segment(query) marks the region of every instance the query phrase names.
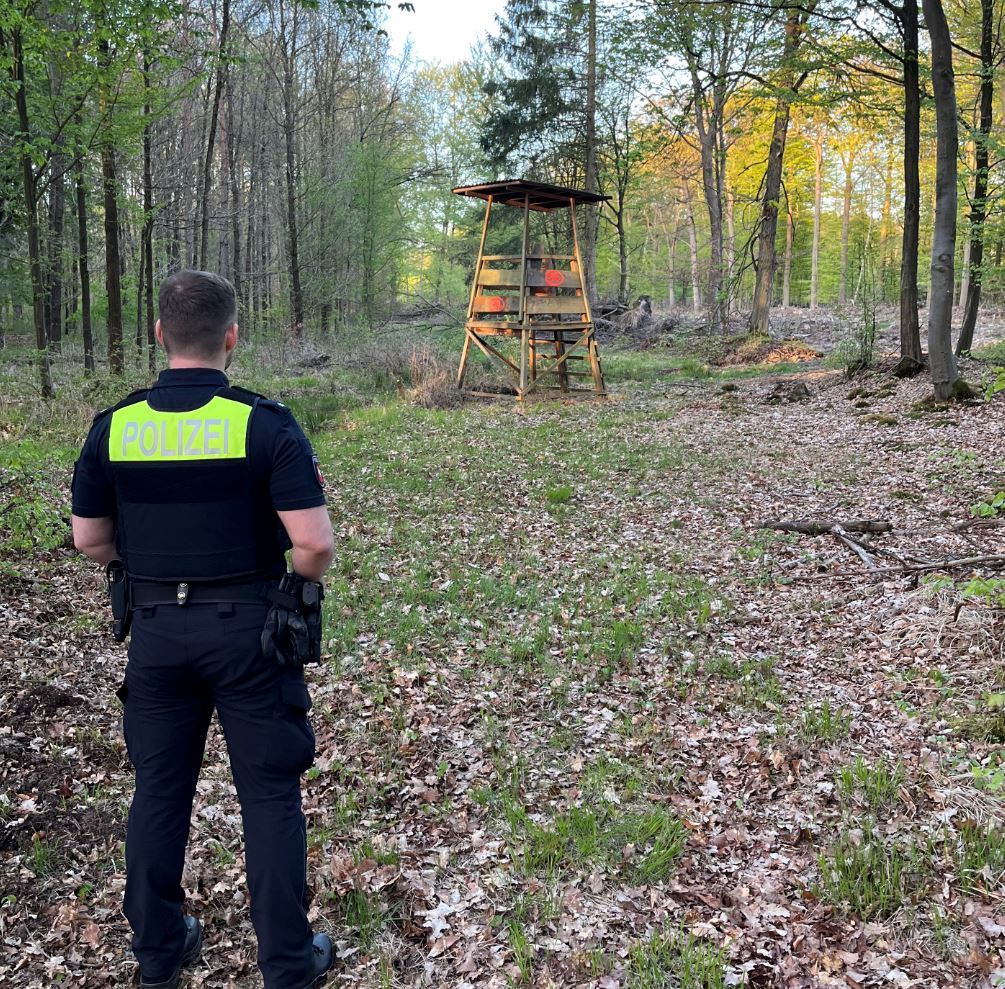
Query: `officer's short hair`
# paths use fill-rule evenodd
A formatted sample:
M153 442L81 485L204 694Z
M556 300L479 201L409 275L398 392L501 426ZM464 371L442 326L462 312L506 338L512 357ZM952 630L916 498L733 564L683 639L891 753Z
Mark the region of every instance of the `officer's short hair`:
M219 352L227 329L236 321L237 307L234 287L226 278L214 273L185 269L170 276L161 284L159 292L159 314L167 353L196 357L211 358Z

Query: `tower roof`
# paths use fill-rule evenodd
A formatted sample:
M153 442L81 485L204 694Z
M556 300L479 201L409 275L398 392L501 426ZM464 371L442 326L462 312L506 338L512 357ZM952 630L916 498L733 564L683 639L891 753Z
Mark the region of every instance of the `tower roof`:
M455 194L487 200L490 196L493 202L516 207L523 207L526 196L529 208L539 211L548 211L559 208L569 208L571 200L577 203L598 203L608 201L610 197L577 189L521 179L514 179L474 185L457 187L452 190Z

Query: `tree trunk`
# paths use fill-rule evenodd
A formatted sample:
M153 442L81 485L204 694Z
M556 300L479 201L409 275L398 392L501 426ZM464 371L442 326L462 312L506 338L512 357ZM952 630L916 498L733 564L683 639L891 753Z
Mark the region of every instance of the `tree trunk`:
M699 312L702 306L700 272L696 226L692 201L688 189L688 198L686 204L686 217L690 252L692 292L692 306L695 313Z
M668 303L671 308L676 304L676 260L678 233L678 229L676 225L672 237L667 235L668 253Z
M847 301L847 284L851 206L853 186L853 171L855 159L855 149L849 148L847 154L847 158L843 158L845 174L842 220L840 274L838 297L838 304L844 306Z
M929 313L928 336L929 358L936 399L945 401L952 396L959 377L951 342L957 207L957 159L958 151L957 106L953 71L951 38L941 0L923 0L923 11L931 40L932 58L932 80L937 124L936 210L933 228L931 273L932 301Z
M74 171L76 202L78 246L78 264L80 288L80 308L85 374L93 374L96 368L90 306L90 284L86 192L84 173L84 148L78 144L76 151L76 160ZM74 119L79 132L82 127L82 113L78 111Z
M732 279L735 272L736 260L735 209L735 203L732 189L727 184L725 198L725 211L726 233L724 265L726 277Z
M781 93L776 101L774 123L765 176L758 235L758 252L755 267L755 289L749 329L753 334L767 335L777 259L776 254L777 225L785 147L793 97L799 86L793 60L801 43L806 20L816 4L813 0L804 11L794 6L787 14L783 55L784 70Z
M699 141L703 191L709 218L710 236L710 255L707 286L707 299L709 327L712 332L722 332L725 326L722 295L723 273L723 198L721 194L721 184L718 142L718 107L713 109L711 120L706 121L703 107L706 97L693 55L689 55L695 123Z
M904 147L904 216L900 292L900 347L902 360L921 363L922 357L918 312L917 278L918 268L920 201L919 159L920 153L920 101L918 51L918 11L917 0L904 0L901 10L901 22L904 40L904 96L905 118Z
M968 239L964 245L963 253L958 302L957 304L961 309L965 309L967 302L970 283L970 269L971 261L972 241Z
M230 190L232 221L231 271L237 300L243 309L243 290L241 242L241 227L240 223L241 211L240 186L238 178L240 138L235 133L234 97L231 76L228 71L227 100L227 126L226 130L227 144L226 149ZM243 131L243 112L242 114L242 133Z
M285 5L282 1L279 6L282 26L280 39L283 46L284 77L283 82L283 126L285 142L285 173L288 265L290 278L290 296L292 331L297 338L301 337L304 330L304 311L300 264L296 210L296 172L295 149L296 112L295 77L294 69L297 56L298 8L294 3L291 32L288 36L285 18Z
M791 206L786 195L786 241L783 265L783 277L782 306L787 309L790 305L791 272L794 234L794 223Z
M887 274L890 263L888 242L891 226L893 179L893 154L888 152L886 163L884 185L884 194L880 230L880 299L885 302L888 297L888 279Z
M816 135L814 147L815 157L815 176L814 217L812 251L810 306L811 310L817 308L818 302L819 274L819 257L821 226L822 192L823 137L819 130Z
M221 26L214 95L210 117L203 167L202 184L201 234L199 258L203 267L207 268L209 232L209 215L212 185L212 165L219 114L220 102L227 74L226 52L230 13L230 0L222 0Z
M136 299L135 345L138 354L142 353L142 349L145 337L143 325L144 280L146 276L145 240L141 231L137 274Z
M61 149L53 153L50 163L48 268L48 323L47 338L50 349L57 352L61 349L63 304L63 241L65 202L65 181L66 157Z
M105 263L108 333L108 357L110 373L117 375L124 371L121 283L121 267L119 247L119 224L115 152L111 130L107 128L101 146L102 173L104 199ZM110 63L110 51L108 39L101 39L99 43L99 60L106 72ZM107 92L103 86L100 96L101 109L104 114L109 114Z
M584 112L585 136L585 190L591 192L597 192L596 107L596 80L597 0L587 0L587 38L588 46L586 72L586 87ZM596 275L597 212L595 205L589 204L584 207L585 216L582 225L582 250L584 289L591 304L596 302L598 295Z
M156 350L155 327L153 315L153 295L154 277L152 244L153 238L153 203L151 111L150 98L150 68L149 53L145 51L143 57L144 108L143 157L143 188L144 220L141 249L146 271L146 336L148 352L148 367L151 372L156 368Z
M10 70L18 121L18 127L22 142L21 159L22 184L25 200L30 279L32 288L33 318L36 339L37 363L41 393L44 398L54 397L47 340L42 265L39 235L36 180L31 152L31 131L28 111L23 43L20 27L11 31L12 55ZM0 26L0 40L6 48L5 30Z
M972 347L981 298L989 174L989 137L993 121L995 61L993 46L994 34L994 0L981 0L982 19L980 108L978 131L975 137L975 169L974 192L970 217L970 289L967 295L964 316L956 349L957 356L968 353Z
M748 327L750 333L765 336L769 333L769 317L772 299L776 259L775 246L784 151L790 114L790 102L786 96L777 100L772 136L769 148L758 234L758 249L755 267L755 283L753 304ZM799 14L794 10L789 16L790 21Z

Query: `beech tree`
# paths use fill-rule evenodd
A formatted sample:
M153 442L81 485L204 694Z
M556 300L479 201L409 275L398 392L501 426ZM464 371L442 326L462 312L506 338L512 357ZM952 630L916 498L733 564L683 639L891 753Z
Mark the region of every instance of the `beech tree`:
M952 315L954 292L954 268L957 212L957 167L958 145L957 108L950 33L941 0L923 0L923 9L932 47L932 77L937 123L937 138L936 208L932 242L931 281L931 301L928 324L929 358L936 399L946 400L953 396L959 376L952 345Z
M815 0L811 0L805 8L792 7L786 12L784 41L771 139L769 147L757 239L754 298L748 326L751 333L767 336L776 265L776 242L779 205L785 148L793 100L809 74L809 69L796 63L796 57L802 44L807 21L816 5Z
M990 172L990 142L994 116L993 107L996 70L1002 58L1001 41L996 28L994 0L981 0L980 61L980 76L978 125L973 135L975 155L974 178L974 191L970 202L969 231L969 289L966 295L964 315L955 352L957 356L968 353L972 346L981 299L984 270L984 254L987 237L988 199Z

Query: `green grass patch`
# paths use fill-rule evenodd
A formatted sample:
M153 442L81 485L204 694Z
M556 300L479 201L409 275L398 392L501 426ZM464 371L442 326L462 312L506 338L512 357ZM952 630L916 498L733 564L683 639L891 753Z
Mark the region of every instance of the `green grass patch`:
M857 756L851 764L841 768L836 775L835 781L839 797L843 802L866 808L870 813L877 815L893 807L899 799L901 789L906 781L906 770L899 759L892 763L882 759L869 763L861 756Z
M546 501L550 504L555 505L567 503L573 498L573 489L571 485L563 484L548 489L545 493Z
M832 706L829 699L825 699L822 703L815 707L805 709L802 713L800 723L800 734L804 739L828 743L832 743L849 735L852 719L843 709Z
M32 842L28 857L27 865L38 878L43 878L49 876L57 869L58 857L55 846L36 835L32 837Z
M962 888L968 893L978 893L999 894L1002 887L1002 881L1005 876L1005 829L998 827L987 827L968 820L962 826L951 846L951 854L956 864Z
M848 833L841 834L829 850L818 858L820 877L818 893L822 899L844 912L866 920L875 917L888 917L916 897L930 869L924 852L913 846L894 840L887 841L879 834L871 821L867 821L859 836Z
M687 843L687 831L675 814L665 808L652 806L627 810L615 805L601 804L598 808L573 807L556 815L550 822L541 823L531 818L522 803L503 801L502 812L513 836L515 860L523 874L549 878L564 870L581 871L602 863L613 869L624 869L635 881L653 883L661 881L669 875Z
M388 903L375 894L360 889L352 889L333 900L339 920L347 929L351 939L364 948L371 948L384 930L398 921L397 916Z
M726 955L722 949L687 932L669 928L665 928L646 941L637 942L629 947L625 989L698 989L726 989Z

